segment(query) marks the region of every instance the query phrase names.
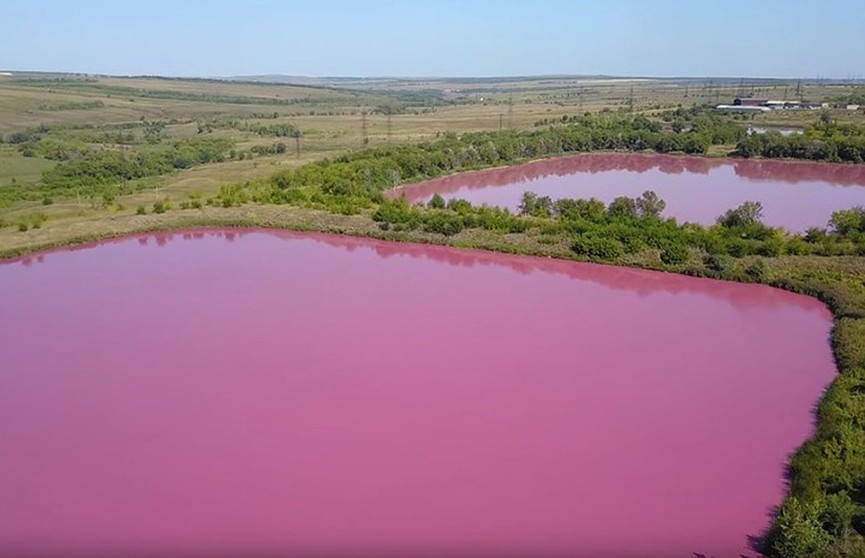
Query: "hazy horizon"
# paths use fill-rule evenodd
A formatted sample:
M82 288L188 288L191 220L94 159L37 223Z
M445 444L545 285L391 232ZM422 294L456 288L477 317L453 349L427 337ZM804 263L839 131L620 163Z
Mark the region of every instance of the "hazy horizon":
M629 0L570 2L543 0L531 3L488 0L390 3L380 0L358 3L340 0L323 3L279 2L274 0L193 2L114 3L103 0L76 2L43 0L0 4L0 20L12 22L0 37L0 68L11 71L215 78L259 76L405 78L430 79L547 76L580 76L678 78L862 79L865 65L858 54L865 49L865 37L858 30L865 6L852 0L828 0L817 8L791 10L788 3L771 0L756 5L739 0L693 4L668 0L646 3Z
M277 79L340 80L398 80L419 81L478 80L489 81L551 79L603 79L640 81L641 80L725 80L733 82L741 79L757 81L785 81L796 80L842 82L865 82L865 75L841 77L819 76L815 77L803 76L750 76L728 75L672 75L668 76L650 75L592 74L569 74L565 73L551 74L473 75L321 75L273 73L226 75L198 75L154 73L120 73L49 70L29 68L0 68L0 76L4 73L15 74L48 74L129 78L157 78L185 80L204 80L259 81L271 78Z

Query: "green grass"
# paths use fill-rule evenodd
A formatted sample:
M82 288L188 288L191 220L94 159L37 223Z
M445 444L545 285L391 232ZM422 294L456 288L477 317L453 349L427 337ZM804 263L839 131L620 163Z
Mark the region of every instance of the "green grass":
M10 146L4 146L0 148L0 186L12 184L13 178L17 184L32 184L38 182L41 178L42 172L53 167L56 163L53 161L36 157L30 158L24 157L14 148Z
M10 146L0 146L0 219L16 206L20 208L21 204L14 204L10 199L17 196L7 194L25 189L38 189L43 172L54 167L56 162L36 157L29 158L24 157L14 148Z

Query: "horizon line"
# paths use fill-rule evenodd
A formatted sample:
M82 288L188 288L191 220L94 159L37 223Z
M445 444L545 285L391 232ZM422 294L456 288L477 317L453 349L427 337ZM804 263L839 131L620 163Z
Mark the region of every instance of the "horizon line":
M780 76L692 75L647 75L554 73L545 74L479 75L399 75L395 74L369 75L318 75L273 73L255 74L209 75L180 75L141 73L121 73L0 68L0 73L47 74L124 78L146 78L235 81L273 78L333 80L407 80L411 81L432 80L438 81L457 80L472 80L503 81L511 79L592 79L647 80L730 80L803 81L865 83L865 77L860 74L842 77L818 76L814 77L802 76Z

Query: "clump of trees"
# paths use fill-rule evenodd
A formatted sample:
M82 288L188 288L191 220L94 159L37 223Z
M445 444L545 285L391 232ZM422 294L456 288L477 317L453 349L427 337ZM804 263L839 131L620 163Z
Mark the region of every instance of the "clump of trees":
M224 160L224 153L234 144L228 139L196 138L175 143L169 146L157 147L143 151L129 153L114 149L102 149L86 151L78 158L61 163L43 173L42 182L50 190L59 190L76 188L80 191L92 191L98 187L135 179L163 174L176 170Z
M738 142L736 152L743 157L788 158L836 162L861 163L865 162L865 127L850 123L843 123L833 120L829 112L824 112L816 123L805 130L804 134L787 136L774 132L750 135Z
M287 123L278 123L276 124L256 124L250 125L248 129L253 132L263 136L287 137L291 138L300 137L300 130L294 125Z

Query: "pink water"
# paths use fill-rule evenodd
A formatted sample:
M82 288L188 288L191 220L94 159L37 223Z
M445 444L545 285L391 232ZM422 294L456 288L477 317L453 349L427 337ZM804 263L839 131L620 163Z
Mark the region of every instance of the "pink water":
M831 314L815 300L769 288L603 266L329 236L257 231L208 232L132 238L0 265L0 555L112 555L437 556L693 557L695 552L722 557L750 554L747 537L767 528L769 511L782 500L784 460L812 431L812 407L835 372L828 343Z
M525 190L554 198L597 198L607 203L619 196L635 197L647 190L653 190L668 203L664 215L687 221L711 225L720 214L747 201L760 201L764 207L764 221L798 233L815 226L825 227L833 211L865 204L865 165L851 165L781 161L728 160L662 155L632 154L588 154L451 176L397 189L395 195L405 194L409 201L428 201L435 192L447 198L462 198L479 205L484 203L516 210Z

